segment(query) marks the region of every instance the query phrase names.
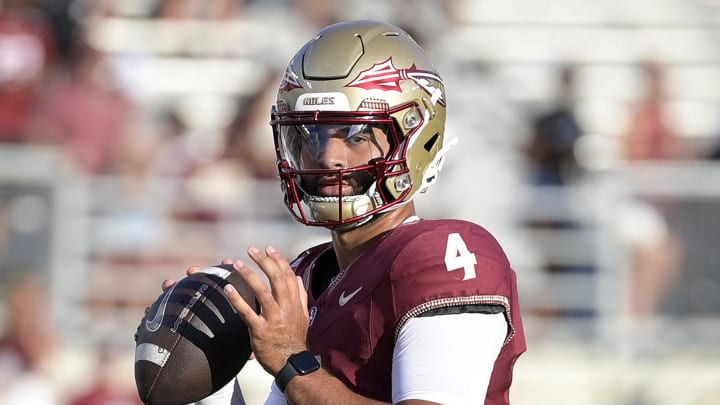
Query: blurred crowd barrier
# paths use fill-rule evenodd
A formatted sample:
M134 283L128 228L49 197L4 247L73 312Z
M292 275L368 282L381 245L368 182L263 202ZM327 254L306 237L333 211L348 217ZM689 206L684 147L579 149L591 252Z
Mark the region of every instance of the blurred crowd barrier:
M717 34L720 3L712 0L575 1L469 0L220 1L166 0L9 0L0 2L0 298L0 405L57 405L137 404L132 372L133 334L147 306L159 295L162 279L182 277L188 265L212 265L226 258L241 258L247 246L273 244L289 257L328 237L326 230L305 227L289 218L276 177L269 111L285 62L318 28L339 19L372 18L390 21L407 28L434 58L448 88L447 138L460 137L459 147L450 150L439 182L417 200L419 215L428 218L463 218L485 225L502 243L517 273L529 350L516 364L513 404L685 405L720 403L720 248L720 50ZM269 387L269 378L251 361L243 374L250 403L258 403Z

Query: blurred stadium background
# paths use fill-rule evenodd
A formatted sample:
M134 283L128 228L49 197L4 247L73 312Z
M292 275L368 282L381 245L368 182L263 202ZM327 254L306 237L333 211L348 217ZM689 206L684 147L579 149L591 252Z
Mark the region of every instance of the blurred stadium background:
M529 351L516 363L513 404L684 405L720 403L720 147L720 0L443 0L212 0L1 0L0 11L0 335L0 404L136 404L132 373L133 334L146 306L158 296L162 279L183 277L185 267L238 257L249 244L275 244L289 256L328 235L322 230L305 228L288 218L274 177L271 131L267 123L274 90L287 60L317 29L336 20L370 18L396 23L411 32L432 55L446 81L449 110L447 138L459 137L438 184L417 202L424 217L459 217L483 224L499 238L518 273ZM265 395L268 378L251 362L243 375L250 403Z

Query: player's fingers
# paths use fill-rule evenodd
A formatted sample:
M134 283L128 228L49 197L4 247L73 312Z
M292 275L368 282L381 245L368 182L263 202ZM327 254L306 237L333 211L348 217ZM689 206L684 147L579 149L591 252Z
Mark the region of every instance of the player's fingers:
M162 291L164 292L166 291L175 284L176 284L176 280L172 279L166 279L162 281L161 286Z
M292 292L285 273L278 264L275 259L271 258L267 253L275 254L276 250L271 246L264 252L253 246L248 249L248 254L254 262L258 265L268 278L272 289L272 294L277 303L281 305ZM296 289L294 280L292 283L292 290Z
M234 260L232 259L227 258L222 260L221 264L225 265L229 265L233 264Z
M243 299L232 284L229 283L224 286L224 292L228 300L233 306L245 323L252 330L260 320L260 316L256 314L254 309Z
M170 278L162 281L161 286L162 291L164 292L166 291L178 282L174 279ZM185 272L186 276L190 276L200 271L200 268L197 266L192 266L187 268Z
M201 270L200 267L196 266L191 266L186 269L186 275L189 276L194 274L200 271Z
M287 295L283 297L283 302L287 302L291 307L299 303L299 307L304 314L307 315L307 293L302 283L302 279L298 278L288 262L280 252L272 246L268 246L266 249L266 253L275 263L279 272L279 278L282 278L287 284L288 288Z
M261 308L261 313L265 316L270 315L272 317L273 311L277 312L277 305L270 286L265 283L257 273L247 266L242 261L238 260L233 265L235 269L255 295L255 297Z
M302 280L298 278L288 262L280 252L272 246L266 247L266 253L275 263L279 271L279 277L285 280L288 286L288 291L286 296L279 300L279 304L287 303L287 307L289 311L300 311L306 319L308 319L307 302L307 293L303 285Z
M268 257L273 260L278 268L278 270L286 276L290 276L294 277L295 273L283 255L274 247L274 246L270 245L266 247L265 252Z

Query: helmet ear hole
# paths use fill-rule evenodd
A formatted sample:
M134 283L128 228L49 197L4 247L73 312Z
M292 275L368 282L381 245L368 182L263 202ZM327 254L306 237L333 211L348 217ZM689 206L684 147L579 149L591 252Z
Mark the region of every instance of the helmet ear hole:
M434 148L436 144L439 137L439 133L435 133L423 146L426 151L429 152Z

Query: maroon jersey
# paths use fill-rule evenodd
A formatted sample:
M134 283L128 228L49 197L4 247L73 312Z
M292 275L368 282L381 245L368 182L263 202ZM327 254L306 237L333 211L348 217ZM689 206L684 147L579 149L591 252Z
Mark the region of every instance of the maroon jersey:
M422 220L398 227L383 237L354 261L345 272L339 274L319 296L312 294L311 281L324 270L320 268L334 252L330 243L315 246L299 256L292 264L297 274L302 276L309 294L310 327L308 341L310 350L321 356L322 365L357 393L377 400L391 402L391 377L393 350L398 332L409 319L451 308L463 312L484 312L482 308L498 308L504 312L508 323L508 331L505 343L496 361L487 392L485 404L508 404L513 365L526 346L519 309L515 275L502 249L490 233L476 224L457 220ZM452 344L452 336L447 336L448 341L437 344Z

